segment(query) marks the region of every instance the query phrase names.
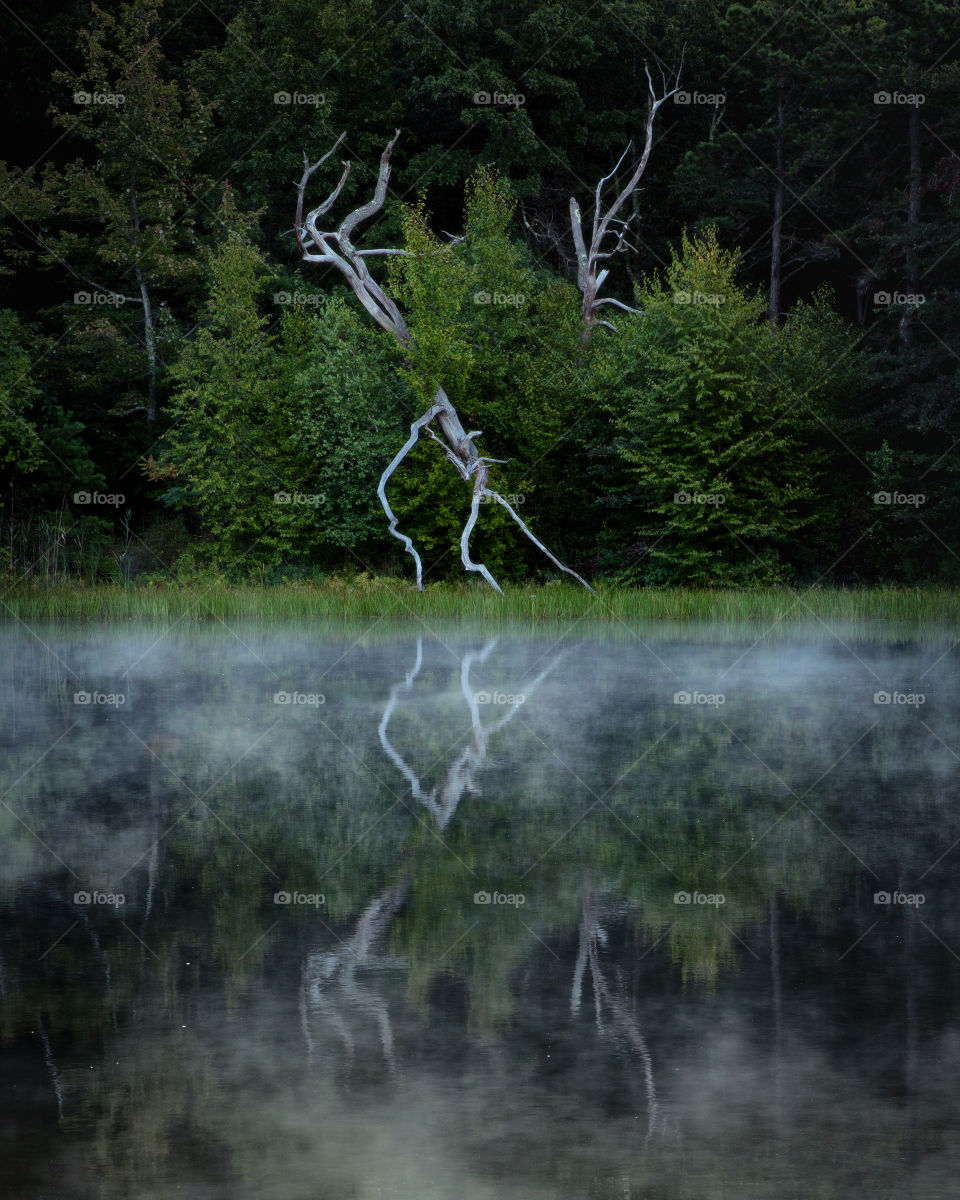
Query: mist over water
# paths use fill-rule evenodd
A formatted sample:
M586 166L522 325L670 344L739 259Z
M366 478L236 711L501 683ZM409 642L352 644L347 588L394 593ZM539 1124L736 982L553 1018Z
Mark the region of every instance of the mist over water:
M333 627L4 629L0 635L0 1059L3 1065L0 1194L26 1200L160 1198L596 1198L957 1196L960 1109L960 851L958 678L952 641L870 640L857 631L624 627L613 631L581 621L574 626L347 631Z

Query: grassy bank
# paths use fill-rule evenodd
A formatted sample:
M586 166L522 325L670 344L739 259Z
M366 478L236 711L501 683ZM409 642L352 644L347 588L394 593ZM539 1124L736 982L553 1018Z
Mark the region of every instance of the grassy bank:
M419 594L410 582L362 577L356 580L266 587L203 583L193 586L169 585L14 587L0 593L0 621L136 620L141 621L270 620L449 619L472 621L577 619L638 621L797 622L821 621L910 622L960 625L960 592L945 588L811 589L706 590L599 587L596 596L574 585L519 586L507 588L502 597L481 584L435 584Z

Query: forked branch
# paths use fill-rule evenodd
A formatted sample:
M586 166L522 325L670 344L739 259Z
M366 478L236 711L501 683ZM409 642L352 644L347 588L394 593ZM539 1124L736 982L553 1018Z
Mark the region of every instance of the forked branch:
M296 236L303 261L334 266L342 274L365 309L381 328L394 336L411 358L417 349L400 308L371 275L365 257L411 254L404 249L356 249L353 239L359 226L379 214L386 198L391 168L391 154L399 135L399 129L382 152L373 199L350 212L337 229L320 229L320 221L332 210L349 177L352 163L343 160L341 178L323 201L305 213L305 193L314 174L335 152L346 136L342 133L332 148L312 165L304 154L304 168L297 187ZM474 443L480 431L465 432L456 409L441 386L437 386L430 408L411 425L409 437L382 474L377 492L389 524L390 533L399 539L415 561L418 589L422 590L422 563L411 539L398 530L398 521L385 494L387 482L418 441L423 429L443 445L445 454L465 481L472 482L471 509L460 538L461 560L466 570L480 574L497 592L501 590L487 567L471 559L469 539L477 520L481 500L488 497L506 507L527 537L557 566L589 588L579 575L564 566L530 531L500 495L487 488L490 464L498 460L482 457ZM435 418L441 428L442 440L430 427Z
M607 182L616 175L633 145L632 140L610 173L601 178L595 189L593 214L589 245L585 237L580 209L574 196L570 200L570 218L578 271L578 287L582 295L583 341L589 341L594 326L601 325L616 333L615 326L597 316L599 306L610 304L629 312L637 311L612 298L599 298L598 293L610 270L599 265L605 260L628 249L636 249L626 240L633 214L623 217L619 215L635 191L647 168L653 145L655 119L659 108L678 91L683 56L670 90L664 77L662 94L657 95L648 65L644 67L648 84L648 106L642 151L626 183L604 213L602 206L602 193Z

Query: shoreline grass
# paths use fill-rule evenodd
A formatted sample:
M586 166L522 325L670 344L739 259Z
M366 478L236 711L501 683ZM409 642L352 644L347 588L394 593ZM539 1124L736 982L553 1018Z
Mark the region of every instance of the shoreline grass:
M780 622L790 624L821 621L894 622L960 626L960 590L943 587L909 587L718 590L633 588L598 585L596 596L575 585L508 586L503 597L484 587L468 583L432 584L420 593L407 581L360 576L357 580L265 586L202 582L194 585L170 584L15 586L0 594L0 622L201 621L236 619L257 622L308 619L335 621L380 618L397 621L433 619L469 621L639 621Z

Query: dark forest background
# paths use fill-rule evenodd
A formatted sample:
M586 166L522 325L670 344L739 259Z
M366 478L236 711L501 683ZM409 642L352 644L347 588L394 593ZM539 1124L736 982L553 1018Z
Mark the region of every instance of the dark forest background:
M439 379L497 467L496 484L557 555L587 575L647 584L958 582L960 460L960 6L928 0L809 0L522 3L281 0L271 4L144 0L100 7L25 1L6 12L0 31L5 146L0 171L0 563L11 579L188 578L202 572L280 581L354 570L407 570L375 496L377 480L424 406L423 377ZM332 221L371 197L381 151L399 129L384 215L359 240L367 247L416 247L421 256L373 268L404 306L423 359L405 359L360 308L337 272L301 263L293 231L296 179L346 131L345 141L314 182L314 204L353 166ZM583 340L568 206L572 195L590 220L595 186L642 137L649 99L645 63L659 92L679 76L680 93L659 111L651 163L632 202L632 248L613 258L605 293L638 311L604 310L616 327ZM391 501L434 578L459 573L457 542L470 491L428 441L392 480ZM483 511L475 552L506 578L534 577L545 565L501 511ZM632 154L607 186L625 183Z

